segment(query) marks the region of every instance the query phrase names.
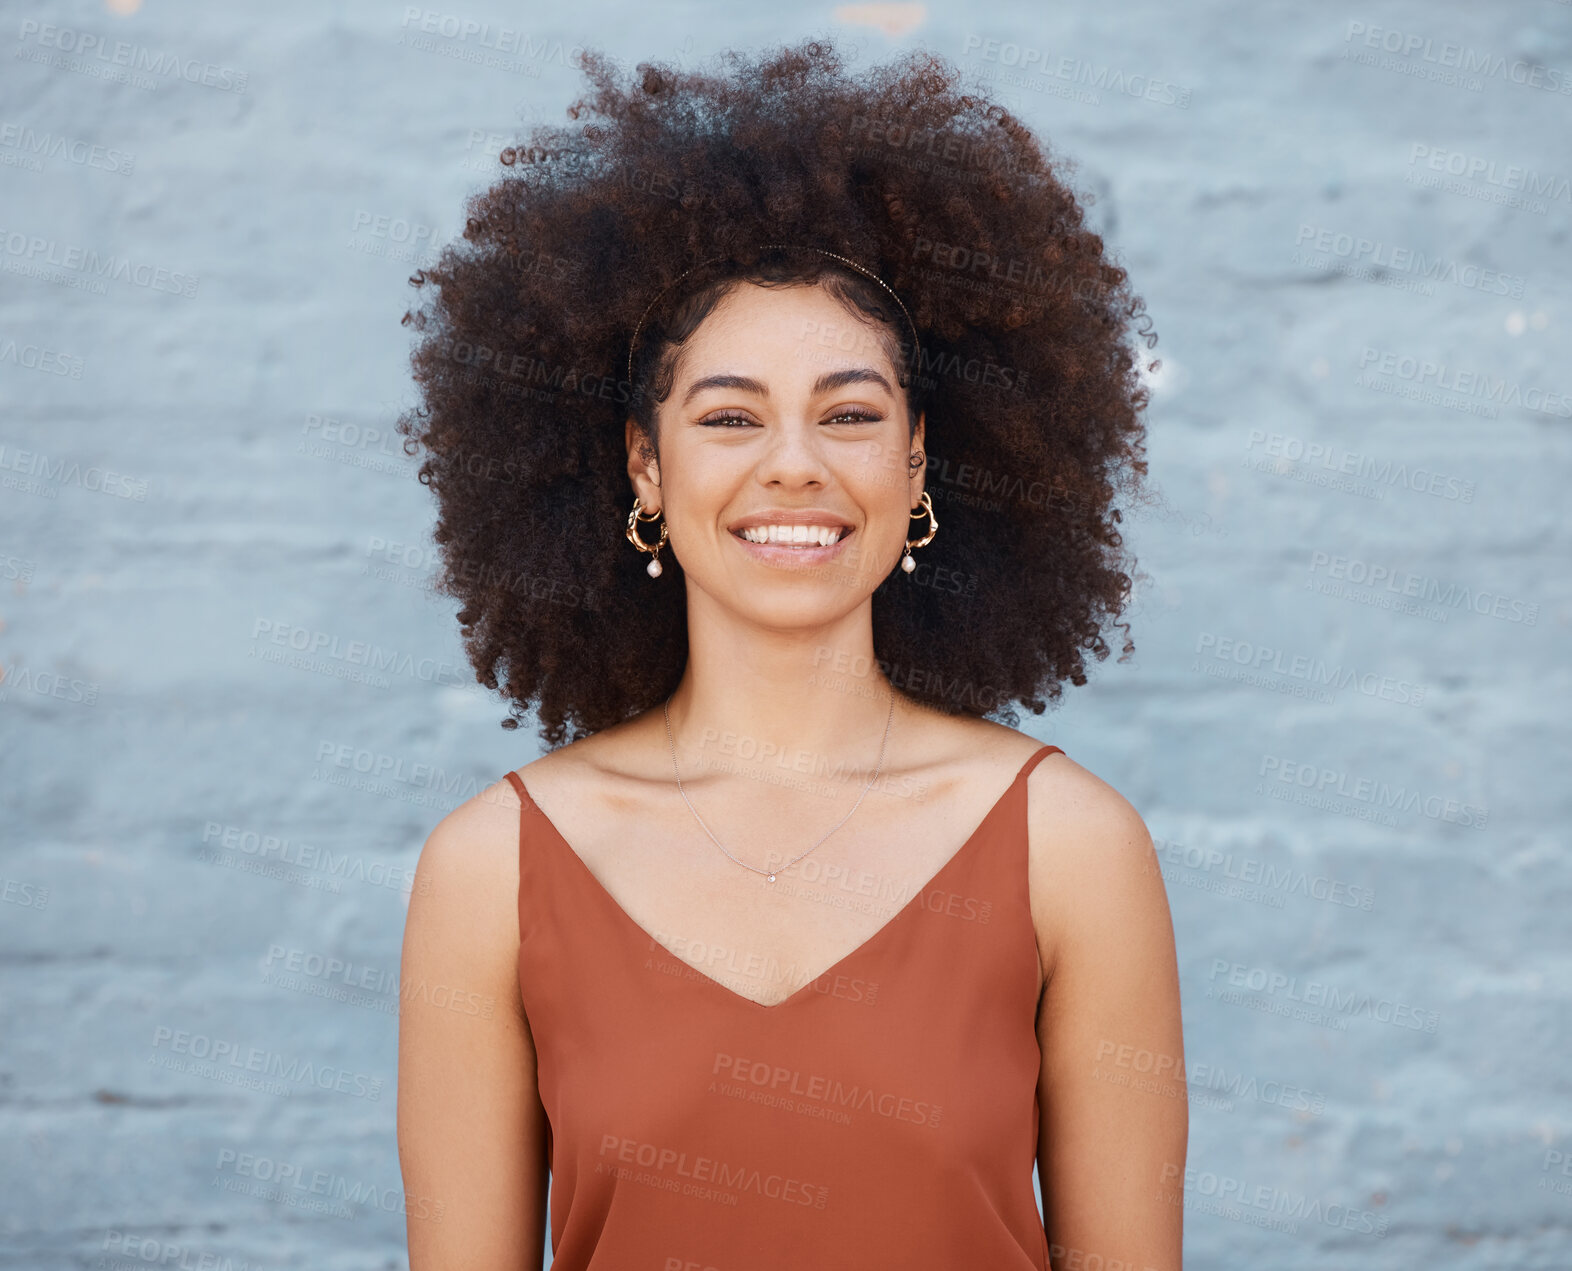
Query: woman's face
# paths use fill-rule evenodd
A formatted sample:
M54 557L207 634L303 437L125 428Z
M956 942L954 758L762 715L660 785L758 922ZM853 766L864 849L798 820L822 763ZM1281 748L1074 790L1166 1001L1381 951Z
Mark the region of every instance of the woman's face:
M740 282L723 298L680 350L672 392L659 408L660 463L644 460L633 423L629 422L630 476L644 507L663 511L673 551L692 586L767 627L795 627L831 621L864 603L902 557L904 541L927 528L908 514L923 492L923 468L909 469L909 457L922 446L922 421L915 437L909 436L906 399L880 329L816 285L766 288ZM647 540L653 537L652 523L640 527ZM796 543L778 541L787 532Z

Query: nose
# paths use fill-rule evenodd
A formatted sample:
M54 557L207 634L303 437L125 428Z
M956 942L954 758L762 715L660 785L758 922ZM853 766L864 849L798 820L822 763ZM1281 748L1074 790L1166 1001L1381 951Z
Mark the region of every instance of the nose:
M794 487L826 484L832 476L817 426L809 417L781 418L768 430L756 470L756 476L761 484Z

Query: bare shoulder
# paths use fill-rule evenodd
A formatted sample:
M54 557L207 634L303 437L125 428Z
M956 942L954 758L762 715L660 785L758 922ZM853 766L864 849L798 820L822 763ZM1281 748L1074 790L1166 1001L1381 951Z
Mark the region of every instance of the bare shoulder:
M1048 854L1061 859L1068 851L1092 860L1124 847L1123 854L1139 856L1150 843L1144 824L1134 808L1116 789L1068 757L1062 749L1052 752L1034 766L1027 779L1030 839L1034 865ZM977 763L996 769L998 777L1009 779L1047 743L1013 728L983 719L956 721L949 745L973 757ZM1072 863L1059 859L1060 866Z
M1119 791L1061 751L1047 756L1028 776L1029 808L1034 849L1057 839L1087 844L1082 850L1096 855L1132 846L1131 841L1145 839L1145 824L1136 810ZM1139 846L1149 845L1149 838Z
M517 880L517 844L521 801L512 784L504 777L472 796L445 815L430 832L418 860L417 880L423 872L428 882L427 892L435 891L442 882L457 887L471 887L510 871Z
M488 991L511 1000L511 969L518 950L517 904L519 831L521 800L505 777L478 792L444 816L430 832L420 852L405 926L404 951L405 971L435 977L445 973L486 987Z
M979 786L988 786L990 775L998 785L1012 781L1025 763L1044 743L1014 728L978 717L946 716L919 705L911 710L923 723L927 743L918 747L917 769L925 777L934 777L941 785L974 783Z
M521 803L505 777L481 790L439 820L422 848L409 901L400 967L398 1026L397 1139L405 1194L441 1198L442 1222L409 1223L410 1266L503 1266L500 1251L536 1246L544 1240L548 1126L537 1095L536 1055L518 978L517 849Z
M1036 766L1028 779L1028 830L1031 903L1046 975L1064 953L1088 950L1104 937L1133 943L1144 937L1172 946L1172 930L1167 898L1151 836L1141 815L1117 789L1063 753L1053 753Z
M1181 1263L1183 1213L1174 1195L1185 1171L1189 1118L1182 1077L1185 1067L1181 992L1172 920L1153 844L1142 818L1120 791L1066 755L1052 754L1036 766L1028 782L1028 847L1031 908L1044 975L1036 1022L1040 1052L1038 1162L1050 1241L1072 1251L1116 1248L1127 1266L1177 1268ZM1114 1058L1149 1056L1120 1074Z
M534 760L514 770L525 786L531 799L537 802L550 814L553 809L571 806L578 800L589 797L610 803L616 802L621 794L617 780L636 771L639 742L633 731L637 720L623 722L546 752ZM520 801L510 783L504 778L516 814Z

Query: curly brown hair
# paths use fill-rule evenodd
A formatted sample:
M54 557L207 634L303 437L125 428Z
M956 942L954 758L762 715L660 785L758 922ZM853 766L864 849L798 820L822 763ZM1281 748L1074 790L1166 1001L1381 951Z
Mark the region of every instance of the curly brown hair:
M1107 658L1106 626L1124 630L1122 660L1134 649L1121 616L1131 587L1116 501L1146 474L1137 335L1154 344L1149 318L1040 140L1011 113L962 86L952 64L923 51L853 76L833 43L814 40L752 56L729 52L718 74L644 63L626 77L608 56L586 51L579 62L591 86L567 112L578 126L540 127L499 157L509 171L468 201L465 233L410 282L437 292L403 317L420 333L411 356L423 403L399 417L407 452L427 451L419 475L437 494L442 591L461 602L457 617L479 682L510 699L509 728L534 704L548 748L606 728L661 702L679 683L689 651L680 561L655 584L623 534L632 499L624 425L631 417L658 455L658 413L676 348L735 282L823 282L842 302L884 322L913 421L926 413L927 487L944 529L921 553L937 584L893 571L872 594L873 640L880 667L902 692L943 712L1016 720L1014 700L1040 715L1068 682L1086 683L1086 654ZM885 281L905 303L918 337L879 286L813 252L767 254L766 243L806 244L850 258ZM636 323L660 299L640 333L632 383L625 370Z

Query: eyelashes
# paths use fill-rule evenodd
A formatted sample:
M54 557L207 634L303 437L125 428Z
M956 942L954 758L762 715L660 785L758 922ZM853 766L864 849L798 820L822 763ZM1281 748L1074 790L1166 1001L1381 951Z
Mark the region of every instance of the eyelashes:
M735 412L729 412L710 416L697 421L701 426L736 427L752 425L756 422L749 417ZM853 423L868 422L880 422L885 418L882 414L857 408L850 408L832 415L825 423L848 422Z

